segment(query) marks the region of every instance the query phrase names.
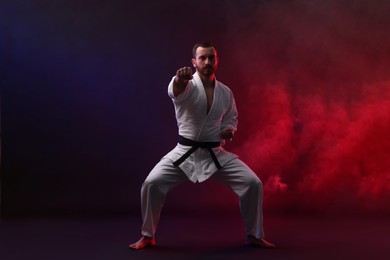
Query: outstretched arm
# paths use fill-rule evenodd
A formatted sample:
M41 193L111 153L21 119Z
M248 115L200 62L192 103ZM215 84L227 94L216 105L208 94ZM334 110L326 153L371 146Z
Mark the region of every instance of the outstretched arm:
M192 73L193 75L192 68L190 67L184 67L177 70L176 75L173 82L173 93L175 97L176 97L182 93L185 89L188 83L188 81L192 79L193 78Z

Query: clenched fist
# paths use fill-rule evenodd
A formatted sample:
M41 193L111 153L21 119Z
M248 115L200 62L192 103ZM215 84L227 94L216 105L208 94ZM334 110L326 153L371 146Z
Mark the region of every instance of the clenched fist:
M192 79L193 78L192 73L193 75L192 68L190 67L184 67L177 70L176 75L177 79L181 81L187 81Z
M234 136L234 130L232 129L228 129L226 130L222 132L221 131L220 137L225 140L230 141L232 141Z

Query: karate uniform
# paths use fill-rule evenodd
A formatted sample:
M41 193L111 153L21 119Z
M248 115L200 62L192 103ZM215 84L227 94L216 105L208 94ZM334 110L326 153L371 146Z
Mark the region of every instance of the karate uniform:
M205 90L199 75L195 72L193 79L189 81L183 93L175 97L173 93L173 78L168 87L168 94L173 101L180 136L198 142L221 142L220 146L208 149L201 147L197 149L178 165L174 165L191 147L178 143L176 147L162 158L160 162L154 167L142 185L141 194L141 206L143 222L142 235L154 237L162 208L164 204L167 193L178 184L188 180L194 182L203 182L211 177L230 188L239 196L241 213L245 224L247 234L260 239L264 236L262 225L262 183L253 171L234 154L223 149L224 140L220 139L220 132L229 129L237 130L237 111L233 95L230 89L219 81L215 81L213 104L207 113L207 99ZM210 153L214 153L217 163L212 157ZM218 170L218 163L222 167Z

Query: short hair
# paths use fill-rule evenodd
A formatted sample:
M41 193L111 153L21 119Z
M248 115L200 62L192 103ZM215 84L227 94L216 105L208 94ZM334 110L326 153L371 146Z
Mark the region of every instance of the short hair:
M210 42L198 42L200 43L196 43L193 47L192 52L193 58L196 58L196 52L197 48L201 47L204 48L213 47L217 53L217 49L215 45L216 44L214 44Z

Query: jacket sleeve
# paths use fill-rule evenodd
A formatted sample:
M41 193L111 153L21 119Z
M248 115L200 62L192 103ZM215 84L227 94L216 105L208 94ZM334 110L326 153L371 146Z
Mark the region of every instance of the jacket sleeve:
M237 130L238 120L238 114L234 97L232 92L230 92L229 103L228 107L222 119L221 130L222 131L229 129L231 129L235 131Z

